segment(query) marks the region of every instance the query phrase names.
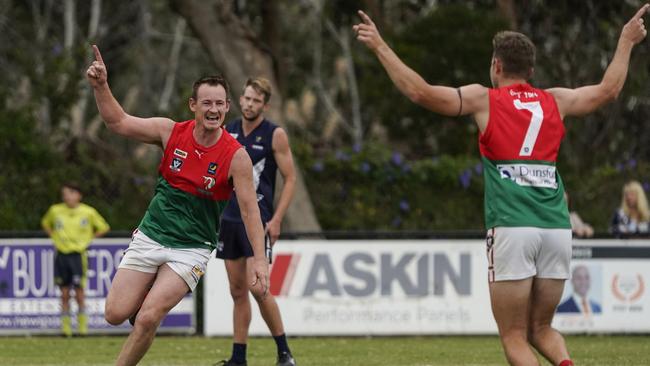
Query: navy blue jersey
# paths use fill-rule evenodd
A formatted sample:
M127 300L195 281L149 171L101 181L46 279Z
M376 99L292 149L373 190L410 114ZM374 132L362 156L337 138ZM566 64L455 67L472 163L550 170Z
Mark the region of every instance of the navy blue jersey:
M277 166L274 156L272 146L272 139L274 131L278 126L266 119L263 120L248 136L244 136L241 117L227 124L226 129L246 150L251 159L253 167L253 178L262 220L266 224L272 217L274 212L273 205ZM235 192L234 191L222 215L222 219L233 222L242 222L240 211Z

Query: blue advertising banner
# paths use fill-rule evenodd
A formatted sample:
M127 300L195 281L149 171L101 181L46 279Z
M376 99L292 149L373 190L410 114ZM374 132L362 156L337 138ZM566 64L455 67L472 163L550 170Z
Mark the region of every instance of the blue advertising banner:
M60 318L61 309L60 290L54 283L54 247L49 239L0 239L0 335L15 334L60 334L61 323ZM86 302L86 310L90 334L109 333L128 333L132 327L126 322L118 326L112 326L105 321L103 316L105 300L124 251L130 241L129 237L117 239L96 239L88 249L88 263L87 280L85 288ZM194 299L189 293L168 315L161 324L159 331L173 333L195 333ZM76 321L77 305L73 295L70 302L73 326L76 330Z

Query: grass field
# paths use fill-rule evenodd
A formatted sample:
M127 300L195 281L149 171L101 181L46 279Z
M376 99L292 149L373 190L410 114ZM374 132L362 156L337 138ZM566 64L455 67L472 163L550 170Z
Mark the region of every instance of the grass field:
M295 338L290 340L290 344L300 366L355 365L504 365L505 361L498 338L490 336L478 337L446 337L339 338ZM125 338L121 335L67 339L58 337L0 337L0 365L108 365L112 364ZM576 365L650 365L650 336L568 336L567 342ZM210 365L229 356L231 345L230 339L222 338L159 336L140 365ZM252 338L249 343L248 360L250 366L274 365L275 347L271 338Z

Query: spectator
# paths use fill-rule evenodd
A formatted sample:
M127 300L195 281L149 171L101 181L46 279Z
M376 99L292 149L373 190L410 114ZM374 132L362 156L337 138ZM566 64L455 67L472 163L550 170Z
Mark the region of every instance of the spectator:
M589 238L593 236L594 230L592 226L584 222L576 211L572 210L572 205L568 194L565 190L564 197L569 210L569 214L570 222L573 234L576 237L585 238Z
M109 230L109 226L101 215L92 207L81 202L82 198L81 190L77 184L69 182L64 184L61 191L63 203L53 204L42 218L41 225L53 241L56 251L54 267L54 273L55 283L60 287L62 304L61 309L61 325L63 334L68 337L72 336L72 331L70 313L70 290L74 287L75 296L78 306L78 314L77 318L79 334L86 335L88 322L85 312L85 303L84 288L86 276L87 258L86 249L94 238L104 235Z
M636 235L649 233L650 215L647 198L641 185L638 181L629 181L623 188L621 207L616 211L612 220L611 229L612 233L617 236L624 235Z

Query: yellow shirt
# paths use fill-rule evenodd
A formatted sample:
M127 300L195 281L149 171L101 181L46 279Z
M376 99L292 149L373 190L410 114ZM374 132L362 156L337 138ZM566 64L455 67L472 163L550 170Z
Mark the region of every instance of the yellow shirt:
M81 253L85 251L94 237L96 233L109 231L109 226L103 217L93 208L85 204L81 203L75 208L71 208L63 203L59 203L51 206L42 219L41 225L52 230L51 237L58 252L66 254L76 252Z

